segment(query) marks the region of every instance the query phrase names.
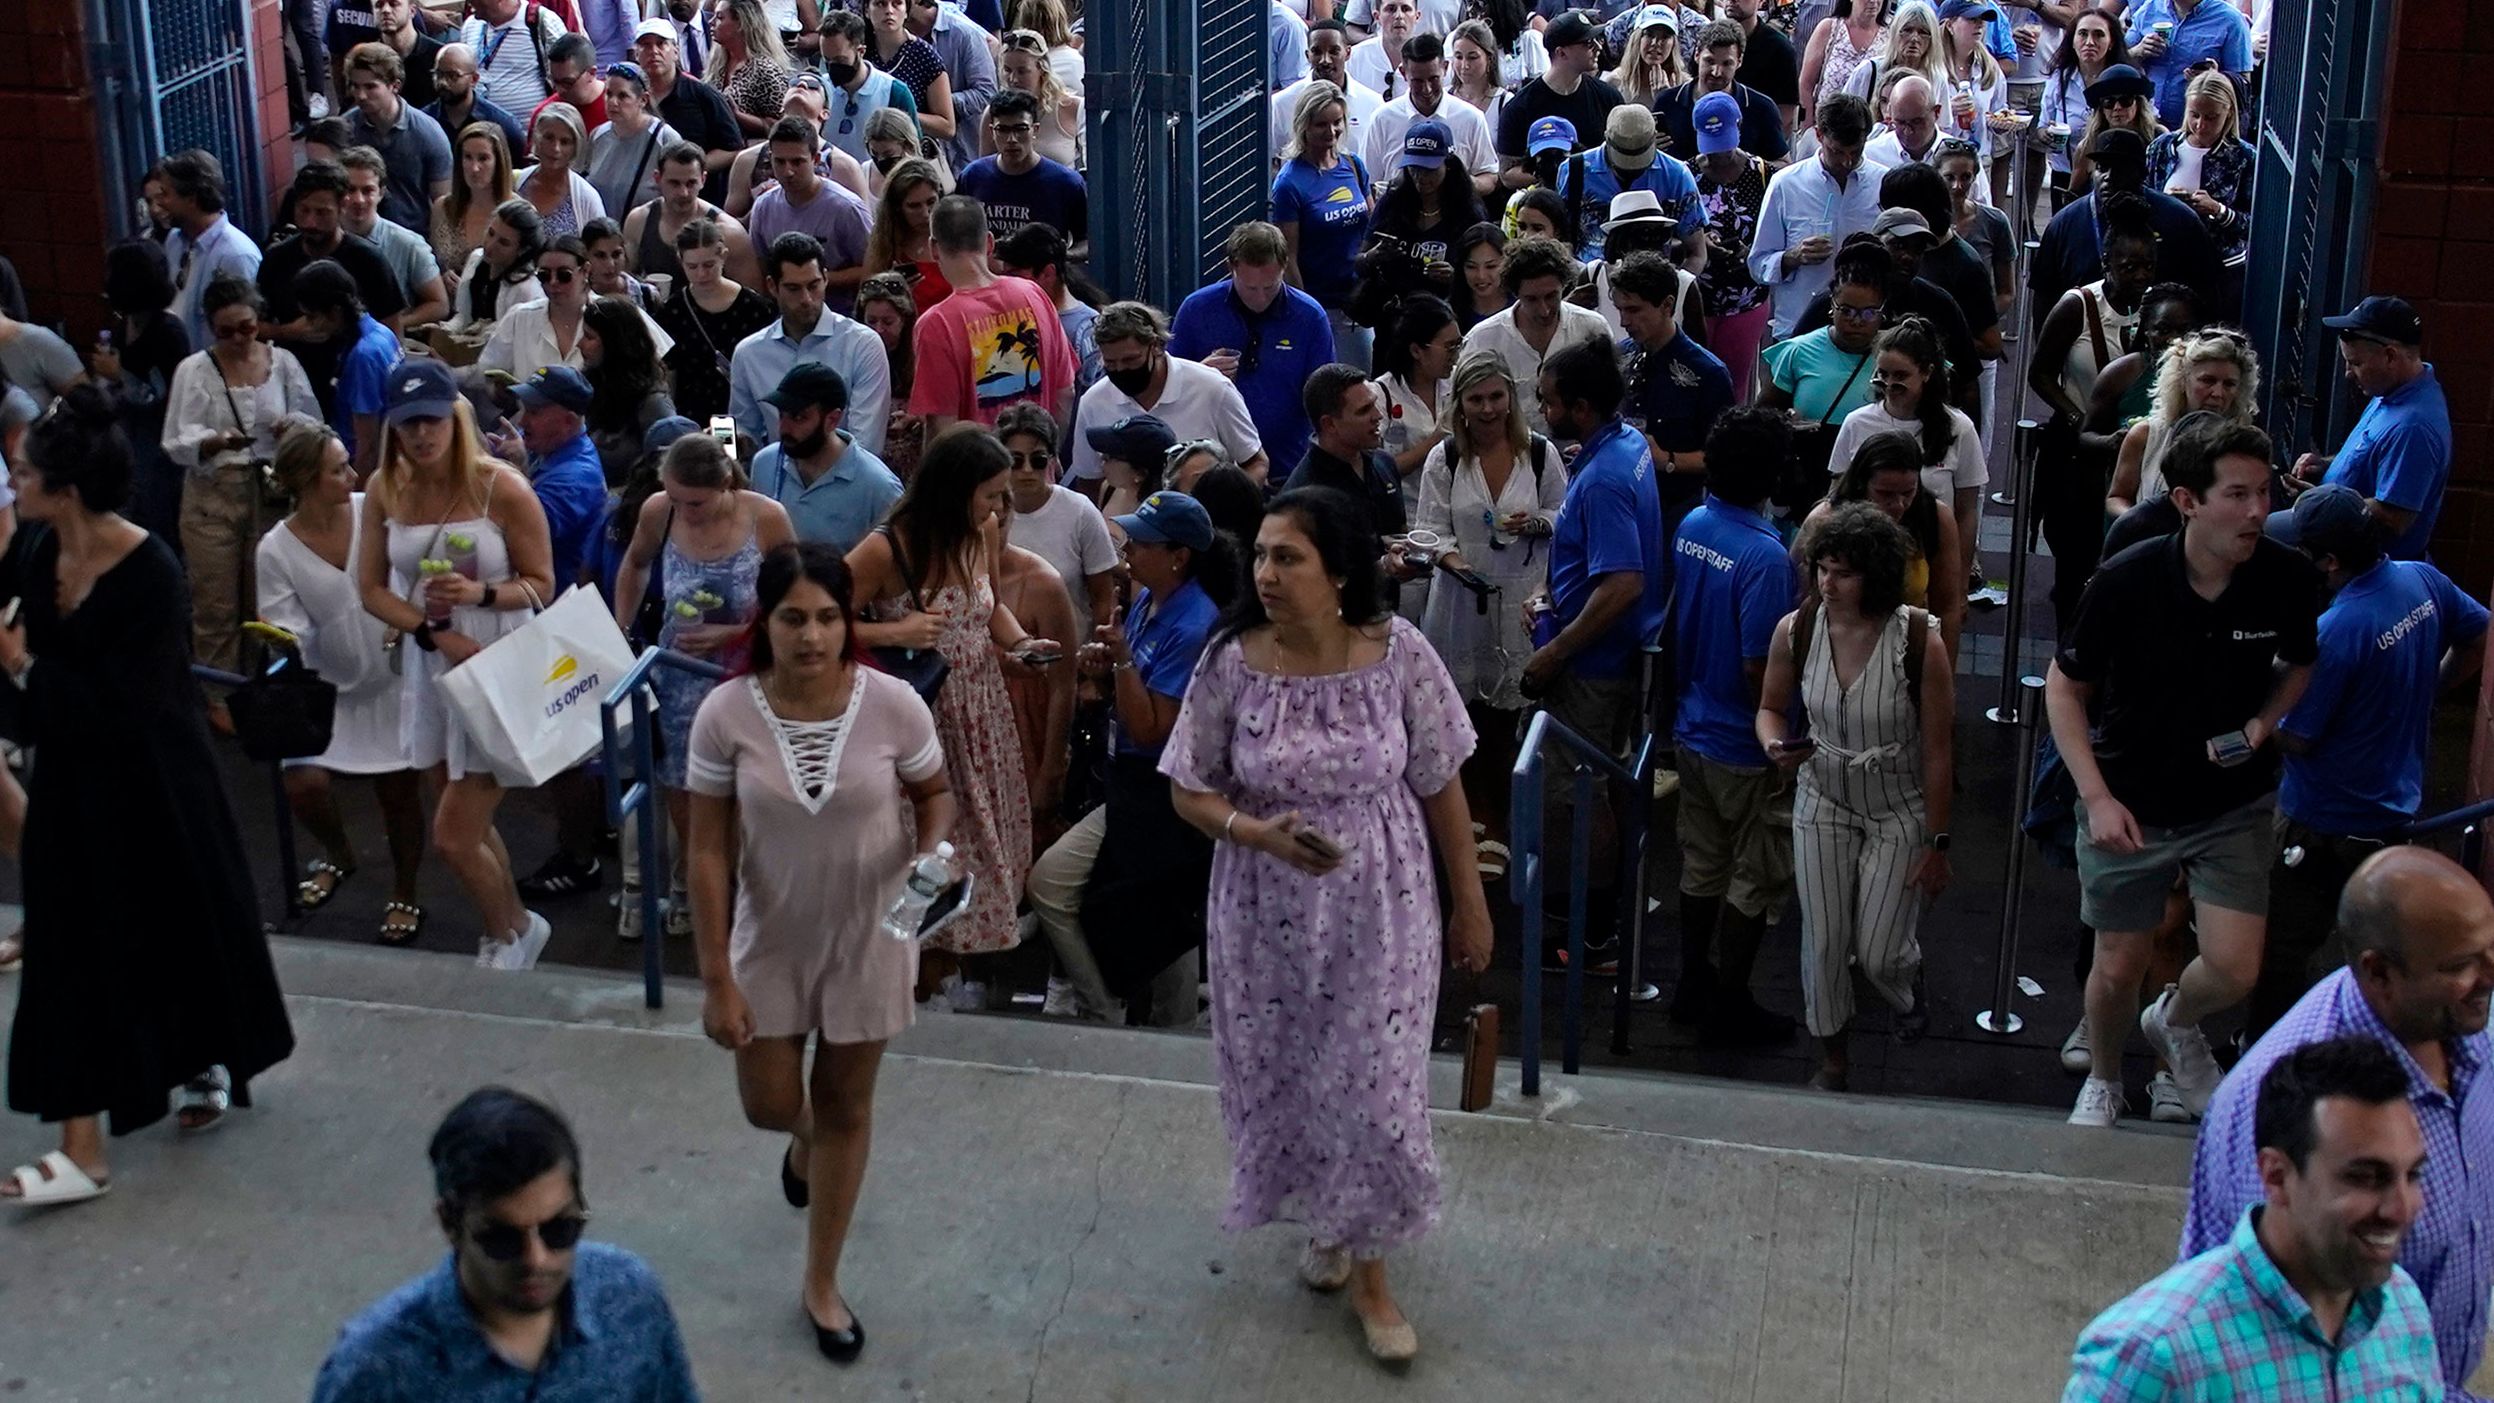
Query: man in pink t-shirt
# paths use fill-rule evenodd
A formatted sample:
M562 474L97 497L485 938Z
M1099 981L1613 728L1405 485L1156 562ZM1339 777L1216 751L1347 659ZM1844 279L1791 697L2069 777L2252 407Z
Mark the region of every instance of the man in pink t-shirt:
M990 265L991 242L984 205L972 196L952 195L938 202L931 219L931 243L952 295L920 315L913 333L917 375L907 409L926 418L929 441L955 421L967 419L992 427L1005 407L1030 400L1043 405L1062 425L1070 421L1079 367L1050 296L1032 281L995 274Z

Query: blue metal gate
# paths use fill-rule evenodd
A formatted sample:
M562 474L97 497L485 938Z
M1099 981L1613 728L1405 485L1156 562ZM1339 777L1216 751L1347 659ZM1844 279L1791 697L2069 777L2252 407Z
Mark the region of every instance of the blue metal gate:
M95 87L115 238L136 233L140 217L133 201L140 177L160 156L197 147L214 154L223 167L229 217L256 239L264 237L266 216L248 0L88 0L89 72Z
M1139 298L1169 310L1193 290L1220 275L1221 247L1235 224L1265 216L1269 176L1265 126L1268 57L1266 0L1207 0L1192 6L1167 0L1092 0L1085 15L1093 273L1115 296Z
M2393 0L2307 0L2276 6L2256 128L2245 133L2257 149L2252 254L2247 270L2244 322L2264 360L2264 422L2290 461L2297 452L2334 443L2347 427L2353 406L2336 363L2335 344L2316 320L2343 310L2361 292L2370 235L2383 82L2394 8Z

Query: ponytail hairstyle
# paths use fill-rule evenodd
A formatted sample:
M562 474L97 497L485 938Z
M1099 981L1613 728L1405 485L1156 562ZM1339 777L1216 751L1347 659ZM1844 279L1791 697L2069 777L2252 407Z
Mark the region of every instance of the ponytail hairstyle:
M1914 361L1926 377L1916 413L1921 425L1920 439L1926 465L1936 465L1947 457L1957 431L1948 409L1948 367L1937 332L1926 318L1908 315L1880 335L1874 354L1899 353Z

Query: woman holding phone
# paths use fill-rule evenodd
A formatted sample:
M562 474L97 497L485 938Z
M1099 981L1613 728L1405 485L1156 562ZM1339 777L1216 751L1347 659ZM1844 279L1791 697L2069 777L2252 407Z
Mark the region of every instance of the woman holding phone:
M1251 582L1207 647L1160 760L1179 816L1217 842L1207 926L1215 1057L1234 1174L1225 1228L1291 1220L1311 1231L1299 1274L1316 1291L1346 1286L1373 1358L1399 1367L1417 1355L1417 1335L1389 1293L1383 1259L1436 1224L1442 1200L1426 1105L1428 1053L1441 958L1473 972L1486 967L1492 945L1488 908L1475 862L1469 806L1456 776L1477 739L1452 678L1416 628L1383 609L1375 547L1359 503L1329 488L1288 491L1274 501L1256 537ZM1452 882L1452 923L1441 933L1433 845Z

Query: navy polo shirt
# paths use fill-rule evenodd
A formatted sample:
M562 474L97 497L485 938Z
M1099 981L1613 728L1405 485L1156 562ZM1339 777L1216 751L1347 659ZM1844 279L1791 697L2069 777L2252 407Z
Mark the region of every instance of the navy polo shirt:
M1671 622L1679 679L1676 744L1719 764L1762 770L1769 761L1754 731L1756 707L1743 666L1768 657L1776 625L1794 607L1796 592L1793 563L1773 524L1756 510L1735 506L1710 494L1683 520L1673 544Z
M591 538L603 517L608 499L602 464L592 441L585 430L550 453L531 460L528 476L548 520L553 580L558 591L578 581Z
M1155 610L1149 589L1139 589L1124 618L1134 667L1148 692L1175 700L1183 699L1191 677L1221 613L1197 581L1189 579ZM1112 752L1120 756L1157 757L1162 747L1137 744L1125 732L1112 707Z
M1780 161L1790 152L1790 143L1784 132L1782 114L1775 101L1766 94L1737 81L1730 91L1741 112L1740 149L1771 161ZM1693 112L1698 93L1694 82L1681 84L1658 95L1653 105L1653 115L1666 140L1666 151L1686 162L1697 159Z
M1549 589L1556 619L1563 628L1582 613L1602 576L1635 571L1642 579L1641 599L1604 634L1567 661L1569 674L1584 679L1614 679L1629 676L1644 642L1661 632L1669 582L1656 469L1644 439L1632 426L1616 419L1596 430L1581 447L1553 531L1549 554Z
M2442 656L2484 635L2489 611L2428 563L2385 559L2344 585L2318 622L2318 654L2308 687L2280 729L2310 743L2310 753L2285 755L2279 805L2289 817L2328 834L2377 835L2415 817L2423 798L2423 780Z
M2326 472L2324 481L2343 484L2371 498L2416 514L2409 527L2385 548L2386 555L2403 560L2429 560L2431 537L2441 509L2453 453L2453 435L2446 398L2429 363L2404 386L2370 402Z
M1324 309L1313 297L1287 285L1262 315L1251 314L1235 296L1233 280L1225 278L1189 294L1173 319L1169 355L1199 361L1219 349L1237 350L1242 358L1233 381L1247 407L1270 464L1297 464L1308 452L1313 430L1303 408L1304 387L1316 369L1334 360L1334 337Z
M1715 421L1735 403L1730 373L1718 357L1679 329L1671 341L1651 350L1642 348L1631 338L1623 338L1618 349L1627 371L1628 399L1623 408L1627 418L1670 453L1699 451ZM1703 483L1696 475L1664 473L1664 497L1683 499L1696 495Z

